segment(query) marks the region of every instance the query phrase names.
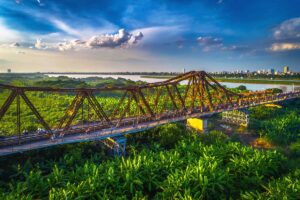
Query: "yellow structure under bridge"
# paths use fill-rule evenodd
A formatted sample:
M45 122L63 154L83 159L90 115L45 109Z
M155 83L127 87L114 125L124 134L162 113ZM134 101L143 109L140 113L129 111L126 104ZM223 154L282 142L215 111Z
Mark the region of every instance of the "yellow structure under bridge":
M187 126L194 129L198 131L205 132L207 131L207 119L206 119L190 118L188 119L187 120Z
M283 107L277 104L264 104L265 107L270 107L277 108L281 108Z

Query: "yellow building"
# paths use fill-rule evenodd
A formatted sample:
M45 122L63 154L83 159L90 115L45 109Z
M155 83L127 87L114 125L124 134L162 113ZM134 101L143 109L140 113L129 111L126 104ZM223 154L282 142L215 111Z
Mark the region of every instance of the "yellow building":
M283 69L284 73L285 74L289 73L289 67L288 66L284 66L284 71Z

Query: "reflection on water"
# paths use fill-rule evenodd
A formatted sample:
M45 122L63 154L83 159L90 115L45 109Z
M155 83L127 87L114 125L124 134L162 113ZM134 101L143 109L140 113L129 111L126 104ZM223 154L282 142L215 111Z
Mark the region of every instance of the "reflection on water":
M136 81L141 80L139 81L144 81L150 83L158 82L166 80L166 79L145 78L144 78L139 75L101 75L97 74L93 75L77 74L66 75L64 74L49 74L47 75L51 77L66 76L73 78L80 78L95 77L99 77L106 78L111 77L115 79L120 78L130 79L131 80ZM292 85L274 84L263 84L243 83L235 83L221 82L221 84L227 86L225 87L234 88L243 85L247 87L247 89L252 91L263 90L270 88L277 88L281 89L285 92L292 91L293 87ZM295 85L294 90L300 90L300 87ZM183 81L182 84L187 84L187 81Z

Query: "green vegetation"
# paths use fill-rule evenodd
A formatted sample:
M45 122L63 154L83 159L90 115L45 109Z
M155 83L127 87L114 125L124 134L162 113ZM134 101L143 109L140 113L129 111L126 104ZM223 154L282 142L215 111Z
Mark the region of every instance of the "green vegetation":
M91 77L79 79L64 77L66 76L54 77L50 77L39 74L0 74L0 83L16 85L17 86L35 86L42 87L65 88L97 87L125 86L130 85L142 84L144 82L136 82L121 78L116 79L110 78ZM51 127L55 127L63 116L64 112L68 105L70 105L76 94L66 93L61 94L57 93L31 92L26 92L26 94L46 121ZM0 124L0 136L14 135L17 133L16 120L16 101L15 101L4 116ZM21 132L31 131L35 131L39 128L43 128L26 104L21 99ZM118 92L106 92L102 94L96 94L98 100L103 106L105 110L112 111L119 100L121 94ZM10 93L10 91L0 89L0 105L3 105ZM92 122L96 120L96 115L92 110L88 115L86 108L84 112L85 118L90 118ZM74 123L81 121L79 114L74 121ZM134 104L132 106L132 110L137 110Z
M233 74L212 74L214 77L219 78L225 78L238 79L242 77L242 78L247 79L260 79L271 80L269 79L278 80L300 80L300 75L299 73L295 74L279 74L275 75L269 74L257 74L253 73L247 74L237 74L231 73Z
M32 155L31 159L10 169L1 173L1 180L7 180L9 184L2 183L0 199L35 199L39 198L60 199L95 199L99 198L110 199L209 199L239 198L246 199L253 197L263 197L274 198L278 196L289 198L299 195L298 185L290 185L299 180L299 172L296 170L290 174L287 163L287 158L279 152L273 151L264 151L256 150L228 140L226 136L219 132L213 132L207 135L200 136L190 131L184 130L183 126L172 124L154 129L143 133L138 136L130 136L129 141L130 156L126 158L106 158L95 150L96 143L76 145L76 148L70 148L57 158L45 157L41 160L36 158L38 154ZM164 134L156 136L155 132L168 133L167 138L173 137L173 145L165 144ZM140 143L133 142L143 134L144 142Z
M262 106L254 107L250 109L251 113L250 115L252 120L251 126L254 131L259 133L261 137L265 137L273 143L277 145L284 145L282 146L288 145L293 142L300 138L300 100L299 99L295 100L282 103L283 108L281 109L274 107L268 107Z
M20 86L37 86L42 87L65 88L96 87L106 87L142 84L144 82L136 82L120 78L119 79L107 78L92 77L81 79L69 78L64 76L56 77L50 77L38 75L30 75L31 78L29 82L22 82L26 80L24 78L11 76L5 78L9 85L14 83ZM63 116L66 108L70 105L75 96L75 93L66 93L26 92L27 95L41 115L50 126L54 128L58 126L59 121ZM0 124L0 136L17 135L16 116L16 100L7 111ZM42 126L22 99L21 101L21 133L30 132L34 132L39 128L43 128ZM121 98L123 93L119 91L106 91L108 92L95 93L97 99L109 116L112 113ZM92 122L98 120L94 111L91 108L88 114L87 107L87 99L84 104L85 108L83 113L85 118L82 120L82 116L78 114L73 121L74 124L77 124L87 120L87 119ZM161 98L158 103L158 107L156 111L159 113L163 107L173 108L171 100L166 101L165 98ZM4 103L8 97L10 91L6 90L0 90L0 106ZM132 103L130 106L130 112L125 114L127 116L132 116L139 110L136 104ZM146 96L150 103L155 101L151 93ZM242 91L241 88L234 88L233 91L238 93ZM120 109L125 109L127 101L126 99ZM183 91L185 86L179 86L179 90Z
M53 147L0 158L0 199L166 199L299 199L300 193L300 108L300 99L281 103L282 108L259 106L250 109L251 119L250 131L271 141L274 145L272 149L260 150L241 144L236 134L229 136L217 130L212 130L207 134L200 134L188 129L181 123L172 123L139 133L127 136L127 157L112 157L107 153L107 149L98 142L93 142ZM72 102L73 95L48 94L36 92L27 94L37 107L43 117L52 125L63 116L63 109ZM125 84L130 83L123 79L116 82L108 79L98 80L98 78L89 78L85 80L71 79L64 77L55 78L41 77L29 82L23 82L24 86L36 84L55 87L68 87L73 84L79 87L84 84L90 87L100 84L106 85ZM29 130L35 130L39 125L23 103L21 108L22 112L22 126ZM116 103L118 93L111 93L103 95L97 95L97 100L109 111ZM8 111L1 124L0 130L14 130L14 119L15 106ZM0 96L0 105L4 101L9 92L3 90ZM243 87L239 87L232 90L238 92L247 89ZM131 110L138 110L135 106ZM75 121L80 119L78 115ZM87 113L83 114L88 117Z
M235 78L237 79L229 78L223 78L215 77L215 79L219 82L239 83L244 83L261 84L275 84L292 85L300 85L300 81L288 80L279 80L261 79L241 79Z
M116 86L122 86L140 84L145 83L141 81L136 82L128 79L121 78L115 79L110 77L108 78L95 77L79 78L70 78L66 76L52 77L45 75L37 73L29 74L0 74L0 84L8 84L18 86L34 86L43 87L66 88L70 88L91 87Z

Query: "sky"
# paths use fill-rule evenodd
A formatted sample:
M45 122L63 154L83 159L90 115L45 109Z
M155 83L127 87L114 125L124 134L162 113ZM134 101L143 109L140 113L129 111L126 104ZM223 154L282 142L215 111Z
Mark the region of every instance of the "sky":
M174 0L62 0L0 0L0 73L10 68L15 72L96 72L155 71L174 72L193 70L220 71L270 69L282 70L283 66L288 65L292 71L300 71L300 0Z

